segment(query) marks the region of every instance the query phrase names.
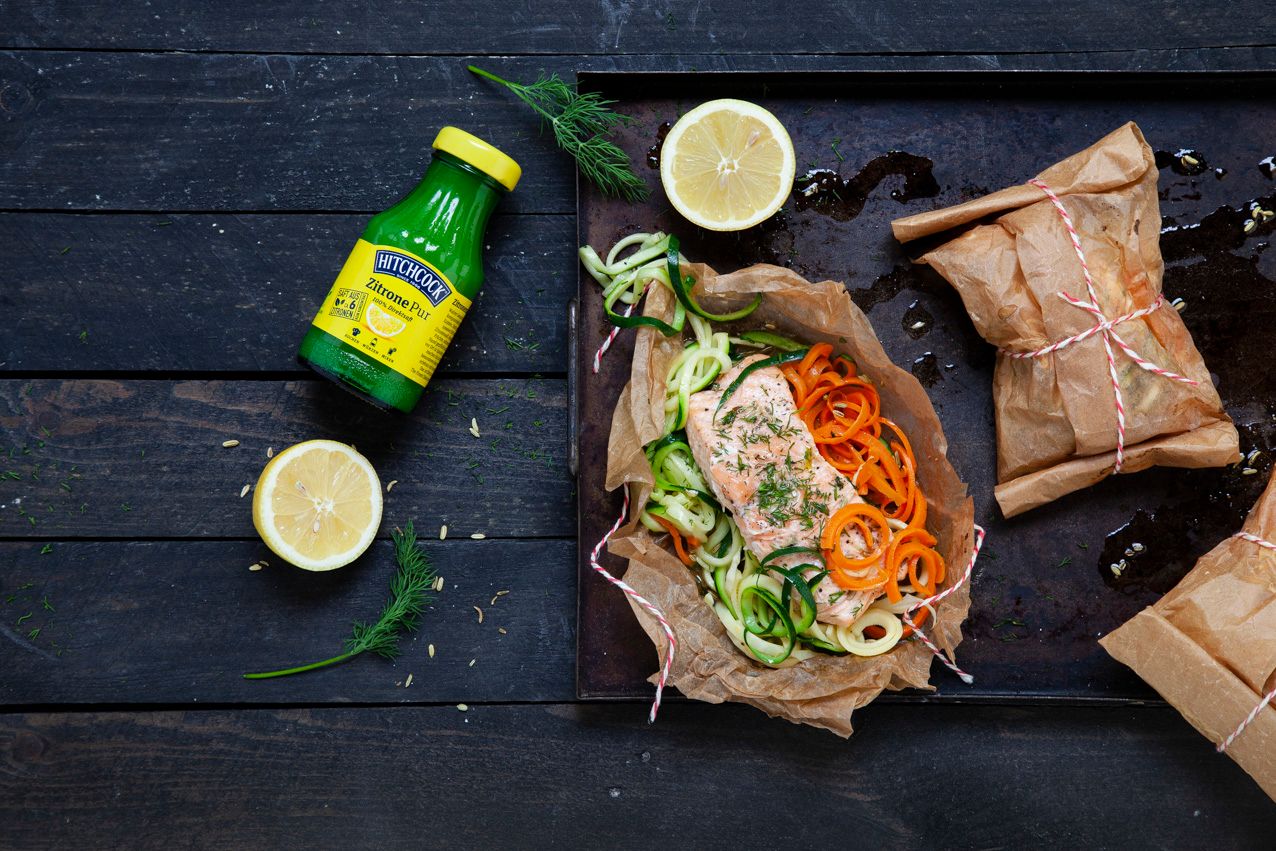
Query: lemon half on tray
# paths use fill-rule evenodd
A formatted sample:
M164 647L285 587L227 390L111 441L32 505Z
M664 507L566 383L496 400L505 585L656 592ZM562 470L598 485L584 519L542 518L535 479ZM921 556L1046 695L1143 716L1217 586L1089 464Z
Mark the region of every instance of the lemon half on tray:
M294 565L310 571L326 571L344 567L368 549L378 531L382 514L382 494L379 479L371 463L351 446L331 440L311 440L291 446L274 457L261 472L253 497L253 522L261 538L276 555Z
M757 225L774 214L783 204L792 190L796 167L795 151L787 131L773 114L756 104L736 99L720 99L704 103L682 116L671 128L662 145L660 156L661 181L669 201L682 216L700 227L717 231L738 231Z

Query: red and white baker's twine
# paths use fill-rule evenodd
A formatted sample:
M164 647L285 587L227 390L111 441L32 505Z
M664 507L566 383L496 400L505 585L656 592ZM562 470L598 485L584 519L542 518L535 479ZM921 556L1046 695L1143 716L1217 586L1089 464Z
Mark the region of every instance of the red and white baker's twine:
M1276 688L1272 688L1259 702L1233 732L1217 745L1216 750L1221 753L1226 750L1276 697ZM1245 532L1237 532L1232 536L1276 552L1276 544L1255 535Z
M593 359L592 370L594 374L599 373L601 366L601 361L603 356L610 348L621 329L620 326L613 326L605 339L596 352ZM638 299L627 307L624 311L622 315L628 317L632 314L643 296L647 292L645 287Z
M946 589L918 603L903 614L903 621L932 653L967 685L973 683L974 677L956 665L912 620L911 613L923 607L933 605L956 591L970 579L985 536L985 530L976 524L974 528L975 536L973 548L967 567L958 581Z
M1113 347L1114 343L1127 357L1144 370L1166 378L1193 386L1198 385L1196 381L1160 367L1141 356L1120 337L1115 328L1119 324L1144 317L1161 308L1166 302L1161 294L1147 307L1110 319L1103 313L1077 230L1069 213L1056 193L1044 182L1037 178L1028 182L1046 195L1060 215L1082 269L1088 300L1077 299L1065 292L1058 293L1059 297L1069 304L1090 313L1096 320L1096 325L1082 332L1035 351L1017 352L1001 349L1001 353L1011 358L1022 359L1035 358L1050 354L1096 335L1102 336L1114 393L1117 427L1116 457L1113 473L1121 473L1125 458L1125 411Z
M670 673L677 642L673 629L659 608L642 596L629 585L606 570L599 562L599 558L608 541L622 526L628 513L629 505L629 494L627 485L624 489L624 501L620 515L614 524L593 549L590 555L590 564L593 569L608 581L617 587L654 617L662 627L668 644L664 662L660 672L652 705L649 715L649 722L654 723L661 704L662 693Z

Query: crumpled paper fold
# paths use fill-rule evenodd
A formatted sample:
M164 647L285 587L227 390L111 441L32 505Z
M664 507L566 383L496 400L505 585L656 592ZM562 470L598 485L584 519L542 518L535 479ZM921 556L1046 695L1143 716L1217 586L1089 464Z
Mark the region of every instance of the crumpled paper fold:
M1014 352L1034 352L1092 327L1096 318L1059 298L1060 291L1087 300L1080 264L1058 211L1039 188L1025 183L952 207L899 219L891 225L901 243L978 222L951 240L915 261L932 266L957 289L979 333L991 344ZM1054 353L1022 360L998 354L994 377L999 482L994 494L1008 518L1100 481L1114 471L1117 432L1115 400L1102 335L1096 335ZM1137 126L1130 121L1090 147L1046 169L1038 177L1060 197L1073 220L1095 282L1100 307L1109 319L1150 306L1161 293L1163 265L1159 244L1160 224L1155 158ZM1239 439L1183 320L1167 303L1149 315L1120 324L1114 329L1132 348L1155 365L1197 381L1194 387L1147 372L1114 347L1126 418L1124 473L1155 466L1219 467L1237 460Z
M1276 552L1237 537L1228 537L1203 557L1171 592L1099 641L1112 657L1128 666L1164 697L1202 734L1217 745L1228 737L1276 684ZM1225 751L1276 801L1276 706L1268 705ZM1276 543L1276 475L1246 518L1242 531Z
M633 508L628 522L609 543L609 551L630 561L623 579L665 613L678 640L670 682L688 697L713 703L744 702L772 715L850 736L852 713L886 689L927 688L933 655L918 641L903 641L888 653L873 658L820 656L785 669L769 669L743 655L731 642L716 615L706 603L692 573L635 519L654 482L642 447L662 435L665 375L681 348L681 342L644 327L638 331L630 378L615 409L610 436L606 489L629 486ZM929 525L949 566L946 583L955 582L969 562L973 544L973 501L946 457L947 442L930 400L914 377L891 363L865 315L854 305L840 282L810 283L789 269L761 264L722 276L698 263L683 267L697 278L696 297L711 311L741 307L757 293L765 293L763 304L740 327L763 327L807 343L827 342L850 357L878 384L884 413L905 429L917 456L920 484L930 500ZM961 640L961 626L969 607L969 588L964 586L937 606L938 618L924 627L936 643L951 653ZM631 600L631 607L664 661L665 639L659 623ZM674 297L663 288L655 288L646 300L645 313L670 319Z

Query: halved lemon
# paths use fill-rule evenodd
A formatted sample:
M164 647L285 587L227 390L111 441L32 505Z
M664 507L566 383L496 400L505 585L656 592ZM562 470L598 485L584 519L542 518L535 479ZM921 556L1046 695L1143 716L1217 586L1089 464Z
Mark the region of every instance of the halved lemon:
M387 338L393 337L402 332L408 326L406 321L386 311L374 302L370 302L365 312L364 321L368 328L380 337Z
M660 156L661 182L668 198L677 211L694 224L715 231L735 231L751 227L769 218L782 206L792 190L796 166L795 152L787 131L773 114L754 103L733 99L719 99L702 104L681 117L665 137Z
M330 440L311 440L287 448L267 463L257 482L253 502L253 522L261 538L274 553L295 566L312 571L332 570L349 564L370 546L380 525L382 513L382 493L379 478L369 461L349 445Z

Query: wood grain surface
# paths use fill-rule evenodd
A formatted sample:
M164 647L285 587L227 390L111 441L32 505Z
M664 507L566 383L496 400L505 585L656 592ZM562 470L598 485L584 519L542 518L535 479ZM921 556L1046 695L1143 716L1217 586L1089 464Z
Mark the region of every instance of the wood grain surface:
M0 286L0 312L24 317L0 336L0 368L7 371L100 373L253 372L312 374L295 360L299 339L368 219L367 214L44 214L0 213L0 245L6 246L4 286ZM488 239L501 250L489 252L483 291L440 366L441 373L563 373L566 362L566 302L575 291L575 222L572 217L552 215L496 216L489 226Z
M1276 809L1245 776L1165 707L879 704L862 713L849 743L738 707L669 703L651 728L643 705L575 703L575 486L567 471L565 302L576 286L574 169L512 95L465 72L469 61L524 81L540 72L868 70L1241 70L1276 68L1276 19L1258 6L1215 11L1156 0L1145 4L949 3L582 2L474 6L386 3L165 4L0 0L0 377L0 848L551 847L737 846L746 841L970 847L1266 847ZM526 173L489 228L486 289L415 416L387 420L297 367L295 343L367 217L398 199L423 172L434 132L448 122L472 129L515 153ZM426 545L448 584L395 664L372 657L285 681L246 683L240 673L335 654L353 619L376 615L390 575L388 541L342 572L315 577L272 563L254 536L242 487L256 479L267 449L318 436L356 441L388 482L387 524L415 519L424 535L449 524L449 540Z
M384 485L397 481L386 497L386 523L449 524L456 535L484 534L491 538L566 536L573 534L573 481L566 464L566 401L564 380L514 378L502 380L437 379L412 417L387 416L324 381L176 381L117 379L0 380L0 535L44 538L253 537L250 495L241 496L242 487L255 483L271 449L278 451L301 440L323 437L353 443L375 464ZM240 441L233 449L222 446L228 439ZM480 438L469 432L477 421Z
M1230 760L1220 756L1170 709L1128 708L1101 712L1040 708L1030 711L991 707L871 706L851 741L769 719L740 706L671 705L654 730L646 725L642 706L623 704L412 708L21 714L0 717L0 807L6 842L25 849L100 846L104 836L128 837L130 847L410 847L727 848L769 839L851 847L1036 848L1200 847L1246 849L1269 847L1272 804Z

